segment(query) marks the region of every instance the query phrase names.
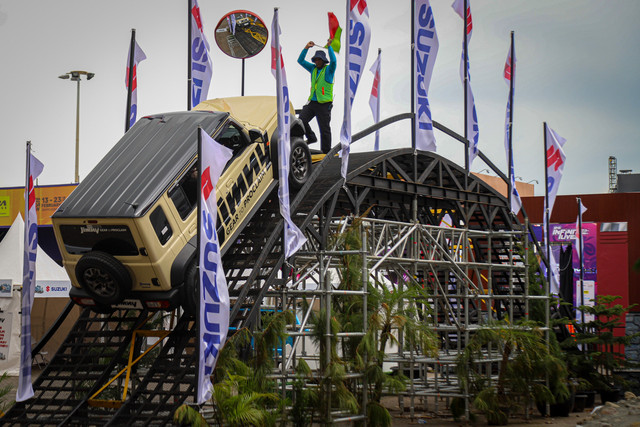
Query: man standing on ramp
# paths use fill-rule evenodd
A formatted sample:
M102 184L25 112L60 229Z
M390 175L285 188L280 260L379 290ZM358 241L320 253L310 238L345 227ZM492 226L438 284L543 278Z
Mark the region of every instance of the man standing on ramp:
M308 143L313 143L317 142L317 138L314 132L310 129L309 121L315 117L317 121L320 131L321 143L321 149L324 154L328 153L331 148L331 129L330 125L331 111L333 104L333 90L334 78L337 65L336 57L331 44L332 40L328 40L328 49L329 61L323 50L317 50L309 63L305 59L309 48L313 47L315 43L311 41L306 44L298 59L298 63L304 68L311 73L311 90L308 102L303 108L299 116L304 125Z

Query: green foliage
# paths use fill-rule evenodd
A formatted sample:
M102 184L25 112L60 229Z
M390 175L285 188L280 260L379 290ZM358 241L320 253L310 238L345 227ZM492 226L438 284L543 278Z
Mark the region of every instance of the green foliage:
M278 419L282 416L286 402L281 400L275 392L277 384L267 376L274 370L275 352L278 347L283 345L287 337L286 326L295 319L291 312L266 313L262 319L262 331L252 333L246 329L242 329L228 339L220 353L214 375L214 390L213 395L218 423L233 426L266 426L275 425ZM247 350L250 356L243 361L239 356L239 349Z
M303 427L311 425L313 421L313 416L315 405L319 399L317 387L309 387L308 383L312 376L312 372L306 361L300 359L296 368L296 379L293 384L293 403L290 414L295 427Z
M516 325L511 325L504 321L492 323L476 331L458 358L456 368L462 387L474 395L473 405L495 423L500 423L510 409L536 402L554 402L556 398L560 400L569 396L566 366L559 356L544 338L544 332L533 322L526 322ZM483 362L485 349L490 347L500 354L498 378L494 385L490 382L490 378L479 370L477 364ZM549 388L544 382L547 378L551 379Z
M594 301L594 306L585 305L577 308L586 315L592 315L594 319L581 324L574 320L572 323L576 330L575 336L570 336L560 344L567 354L567 362L573 375L598 390L607 390L617 385L625 385L621 377L614 374L616 370L635 365L627 360L624 353L618 350L627 345L634 339L640 336L640 333L621 336L615 336L614 332L615 328L624 328L624 315L636 305L625 307L614 302L622 297L609 295L598 295Z
M529 285L528 284L529 295L534 296L541 296L545 295L545 280L544 275L540 266L540 258L533 250L529 250L527 262L528 266L528 270L527 270ZM540 299L534 299L529 301L529 319L540 325L544 325L546 322L546 304L544 300ZM518 244L516 249L520 256L524 259L525 252L523 244Z
M0 385L0 416L2 416L4 413L14 402L5 400L7 395L11 392L12 388L10 384L6 384L4 385ZM2 384L6 380L8 376L6 372L0 376L0 384Z
M386 408L382 406L379 402L371 401L367 403L367 416L368 420L367 425L374 427L386 427L391 426L392 420L391 416Z
M206 427L209 425L199 411L186 404L182 404L175 412L174 415L173 420L175 424L181 426L202 427Z
M222 417L227 424L233 427L238 426L264 426L269 415L268 407L278 400L278 396L273 393L262 393L254 391L249 388L254 384L248 377L231 375L228 378L214 385L214 399L216 403L216 410Z

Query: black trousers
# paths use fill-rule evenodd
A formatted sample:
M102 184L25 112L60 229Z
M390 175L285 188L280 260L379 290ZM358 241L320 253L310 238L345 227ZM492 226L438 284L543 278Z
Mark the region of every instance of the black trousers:
M322 152L326 154L330 151L332 142L330 122L333 103L332 102L322 103L315 101L309 101L302 109L299 116L304 125L306 135L309 143L313 143L317 141L317 137L310 127L309 122L315 117L319 126L320 134L321 148Z

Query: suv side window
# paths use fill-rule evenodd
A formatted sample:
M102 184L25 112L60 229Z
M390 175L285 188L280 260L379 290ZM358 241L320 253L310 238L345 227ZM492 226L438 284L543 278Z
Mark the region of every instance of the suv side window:
M161 244L164 245L171 237L173 233L171 227L161 206L158 206L150 215L150 221L157 236Z
M169 190L168 195L173 202L176 209L183 220L185 220L197 205L198 188L197 187L197 165L193 165L183 177Z

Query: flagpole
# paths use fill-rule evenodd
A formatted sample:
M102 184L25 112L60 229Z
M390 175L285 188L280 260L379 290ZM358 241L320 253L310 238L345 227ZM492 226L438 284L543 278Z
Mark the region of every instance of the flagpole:
M411 93L411 124L412 128L411 135L411 141L412 147L415 152L416 146L416 133L415 128L416 128L415 105L415 58L415 39L414 41L415 33L415 0L411 0L411 44L410 42L411 50L410 48L411 56ZM378 98L380 93L380 82L378 88Z
M275 28L272 35L275 46L276 66L275 72L276 84L276 100L278 123L278 127L280 127L280 117L282 117L284 113L282 110L282 102L283 94L281 90L282 86L282 76L281 72L282 68L280 43L279 36L279 18L278 7L274 7L274 18L276 22ZM287 225L285 221L283 228L283 243L282 248L285 255L287 251L286 246L287 241L286 234ZM244 96L244 57L242 60L243 71L242 78L242 96ZM279 141L279 145L285 143L285 141ZM278 163L280 168L280 157ZM280 149L277 154L279 156Z
M30 165L30 164L31 141L27 141L26 144L26 165L25 188L25 224L26 222L26 218L28 214L28 189L29 185Z
M549 325L550 316L549 309L549 301L551 278L551 266L550 233L550 224L549 203L548 184L547 186L548 178L548 170L546 150L547 148L547 123L543 121L543 136L544 146L543 144L545 171L545 206L546 208L544 213L546 221L546 228L544 231L545 235L547 259L547 279L545 287L546 304L545 315L547 328Z
M197 306L195 326L196 326L196 337L201 337L200 333L201 321L200 323L201 312L202 296L200 280L200 272L199 268L200 254L201 222L202 202L202 188L201 184L202 168L202 142L201 129L203 128L199 125L197 129L197 158L196 162L197 174L197 209L196 248L195 257L196 265L198 265L196 282L198 283L197 298ZM199 338L196 341L196 351L198 363L195 378L195 401L197 402L199 397L200 383L200 353L202 344Z
M381 53L382 49L378 47L378 89L377 87L378 100L376 108L377 110L376 115L377 113L377 122L381 121L380 120L381 90ZM375 139L375 146L379 148L379 131L377 129ZM415 150L415 132L412 132L412 145ZM415 124L415 114L412 119ZM412 79L414 73L412 71ZM413 89L411 92L413 97Z
M242 58L241 61L242 61L241 80L241 96L244 96L245 94L245 70L245 58Z
M135 50L135 36L136 30L131 28L131 37L129 59L128 73L127 94L126 114L125 121L125 133L129 130L130 126L131 112L131 106L132 98L134 66Z
M468 54L467 31L467 25L468 1L464 0L463 23L463 56L464 68L463 72L464 78L464 134L466 150L465 151L465 169L466 173L465 180L465 189L467 186L466 182L470 172L469 153L470 144L468 138L468 112L467 108L468 104Z
M191 96L192 74L192 65L191 67L192 59L191 49L192 31L192 23L191 14L192 4L192 0L187 0L188 6L188 35L187 40L188 44L187 53L188 51L187 67L188 71L187 76L187 111L191 111Z
M513 155L512 140L513 124L514 96L513 98L515 73L514 62L515 51L514 46L514 31L511 31L510 35L511 39L510 56L510 72L509 109L509 121L508 125L509 129L509 136L508 140L509 152L508 178L509 176L508 189L510 210L513 212L512 199L511 195L513 191L513 185L515 185L515 180L513 180Z
M580 305L584 307L584 270L583 249L584 245L583 245L582 222L582 205L581 198L579 197L577 198L578 208L578 224L579 250L580 272L580 289L581 293L580 298ZM582 323L585 324L584 313L584 309L581 309Z
M345 76L344 85L345 107L346 111L348 108L349 130L349 139L351 136L350 122L351 118L351 104L349 88L349 68L350 52L349 31L348 31L350 24L350 0L345 2L346 5L345 20L347 31L347 35L345 38L346 43L345 56ZM345 173L342 185L346 185L346 177L347 173ZM330 344L328 337L327 339L327 344ZM347 118L346 114L343 118ZM327 358L327 364L329 361ZM342 153L342 146L341 151Z

